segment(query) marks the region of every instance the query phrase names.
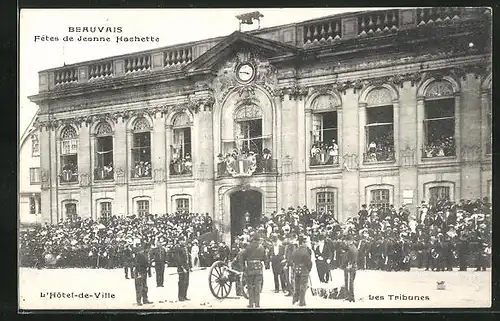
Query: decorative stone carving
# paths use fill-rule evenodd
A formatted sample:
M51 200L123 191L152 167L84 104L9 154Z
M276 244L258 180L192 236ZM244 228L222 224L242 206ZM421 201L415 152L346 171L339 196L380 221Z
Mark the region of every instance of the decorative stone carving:
M359 159L358 155L354 154L345 154L343 157L343 168L348 171L356 170L358 168L359 164Z
M311 104L311 109L316 110L325 110L332 109L340 105L340 103L337 98L327 93L325 93L315 98Z
M453 96L454 92L453 88L449 82L445 81L438 80L433 82L427 87L425 94L425 97L429 98Z
M258 118L262 118L262 112L261 108L256 105L244 105L237 109L234 115L234 119L237 120L241 120Z
M154 169L153 174L153 179L155 183L161 183L165 181L165 173L164 169L158 168L160 169Z
M292 159L290 155L287 155L283 158L282 163L282 168L283 174L288 174L292 172L293 159Z
M400 152L401 156L401 166L405 167L409 167L415 165L415 149L412 149L409 145L405 145L407 146Z
M61 134L61 139L73 139L78 137L78 135L76 131L73 126L67 125L66 126L62 131Z
M125 184L125 173L124 169L120 167L121 168L117 168L115 172L116 174L116 181L118 185L122 185Z
M90 175L87 173L81 173L79 174L80 182L80 186L83 187L88 187L90 184Z
M97 127L96 130L96 135L100 136L111 135L113 131L111 127L108 122L104 121L101 121Z
M150 130L150 126L151 127L147 119L143 117L142 117L138 119L137 119L134 125L134 131L146 131Z
M386 88L378 88L371 90L368 94L366 99L368 105L377 106L388 105L392 105L392 99L390 91Z

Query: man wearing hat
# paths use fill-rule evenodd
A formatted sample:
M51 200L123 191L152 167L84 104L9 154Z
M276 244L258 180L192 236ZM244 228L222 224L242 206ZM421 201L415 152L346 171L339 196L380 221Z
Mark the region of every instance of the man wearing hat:
M165 264L167 260L167 253L161 241L158 239L156 242L156 246L151 252L151 259L154 264L156 277L156 281L157 287L163 287L164 280Z
M297 236L293 233L289 233L287 239L287 243L285 246L285 256L286 264L284 270L285 276L285 280L288 287L288 292L285 296L292 296L294 292L294 283L295 279L294 277L293 266L292 255L297 247Z
M328 243L325 243L325 236L322 234L318 234L318 241L317 246L314 247L314 251L315 255L317 271L321 283L328 283L329 279L330 269L329 265L333 256L333 252Z
M242 261L244 262L245 270L245 276L247 283L248 289L249 303L247 307L251 308L256 307L260 307L260 299L261 287L263 279L263 268L262 263L266 260L264 247L260 243L260 237L256 232L252 237L251 242L242 254Z
M356 275L358 258L358 250L356 246L352 235L348 235L345 242L343 247L344 251L343 262L342 266L344 270L344 274L345 288L347 292L347 300L351 302L355 302L354 293L354 280Z
M138 248L135 254L134 261L135 286L137 306L141 306L143 304L148 304L153 303L148 300L147 271L149 266L149 262L147 256L148 246L146 243L142 243Z
M294 271L295 285L293 296L293 300L292 304L294 304L298 301L300 306L306 306L305 296L308 284L309 274L312 268L311 250L307 246L305 237L301 235L298 240L299 244L292 254L292 259Z
M270 250L270 258L272 270L274 276L275 292L278 293L280 288L280 282L283 292L285 291L286 287L285 277L283 267L286 261L285 258L285 247L278 238L278 234L271 234L272 242Z
M186 245L186 240L184 236L180 236L178 240L178 244L175 249L175 260L177 264L177 271L179 276L178 285L178 301L185 301L189 300L187 297L187 292L189 284L189 275L191 268L191 262L189 252Z

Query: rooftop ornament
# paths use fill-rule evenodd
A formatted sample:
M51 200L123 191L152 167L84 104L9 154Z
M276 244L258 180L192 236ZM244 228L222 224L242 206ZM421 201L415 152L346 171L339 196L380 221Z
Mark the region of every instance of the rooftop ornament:
M257 11L253 12L242 14L235 17L239 20L239 31L241 31L241 25L244 24L249 24L249 25L253 24L253 20L257 20L258 22L258 29L260 29L260 21L261 19L264 15L259 12L260 11Z

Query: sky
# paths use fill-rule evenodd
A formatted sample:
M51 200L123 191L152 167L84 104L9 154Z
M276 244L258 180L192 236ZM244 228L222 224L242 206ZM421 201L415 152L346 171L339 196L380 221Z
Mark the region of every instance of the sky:
M79 62L193 41L228 35L238 29L238 21L234 16L258 10L264 15L261 21L261 28L269 27L302 21L335 14L363 10L363 8L313 8L275 9L245 8L243 9L78 9L22 9L20 15L20 50L19 54L20 90L19 129L21 135L29 124L37 109L36 104L31 103L27 97L38 93L38 72L42 70ZM127 37L134 36L151 36L159 38L159 42L146 43L106 42L66 42L62 40L64 36L99 36L103 34L83 33L69 33L69 27L102 26L121 27L123 31L120 35ZM35 41L35 36L57 37L60 41ZM243 31L257 29L257 24L244 27ZM109 35L113 40L115 34L108 33L103 36Z

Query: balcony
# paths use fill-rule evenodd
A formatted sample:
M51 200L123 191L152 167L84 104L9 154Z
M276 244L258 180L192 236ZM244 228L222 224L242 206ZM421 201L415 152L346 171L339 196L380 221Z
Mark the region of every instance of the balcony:
M395 162L395 154L394 150L380 150L382 151L368 152L363 153L363 164L373 164L391 162Z
M320 153L313 156L310 156L309 160L310 162L310 167L312 168L324 166L338 166L339 164L339 157L338 155L334 156L331 156L327 153Z
M277 159L261 159L257 161L255 171L251 175L264 174L277 174ZM217 165L217 169L218 177L229 177L234 176L228 171L227 162L219 162Z
M59 175L60 181L60 183L74 183L78 182L78 173L76 169L74 170L64 169L66 170L62 170L61 174Z
M171 162L169 168L170 172L170 176L187 175L192 175L192 163L189 161L178 161L176 162Z
M94 180L98 181L109 180L113 180L114 178L114 172L113 167L109 166L105 166L103 167L96 167L94 170Z
M147 163L142 163L138 164L131 169L131 178L151 178L152 176L152 171L151 164L146 162Z
M424 145L422 148L422 159L436 159L448 157L455 157L456 155L456 150L454 142L453 144L441 145L427 145L429 146Z
M429 26L444 26L451 25L455 26L460 22L476 20L491 16L491 12L485 8L469 8L448 7L444 8L395 9L375 11L368 11L340 14L287 25L253 30L246 33L254 36L281 42L303 48L333 45L352 39L383 38L407 29L419 29ZM41 71L39 75L39 92L58 90L76 85L98 83L111 79L117 79L159 71L175 73L180 72L183 67L189 64L211 48L222 41L226 37L219 37L150 50L141 52L89 61Z

